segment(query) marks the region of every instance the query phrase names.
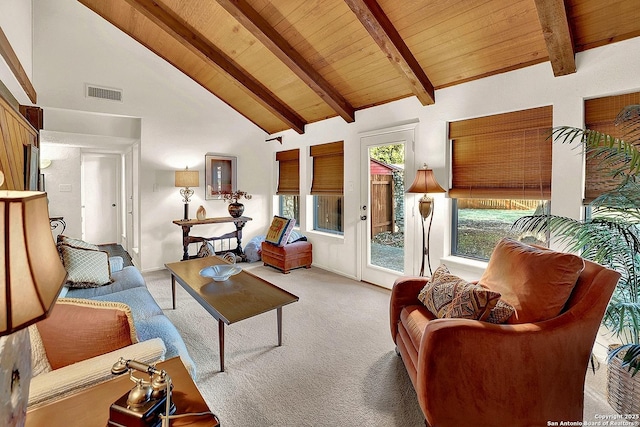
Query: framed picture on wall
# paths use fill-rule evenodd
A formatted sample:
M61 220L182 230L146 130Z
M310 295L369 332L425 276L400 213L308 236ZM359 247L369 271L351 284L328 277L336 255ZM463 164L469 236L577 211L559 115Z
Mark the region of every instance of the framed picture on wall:
M222 194L237 191L237 158L232 156L224 156L211 153L205 154L205 200L222 200Z

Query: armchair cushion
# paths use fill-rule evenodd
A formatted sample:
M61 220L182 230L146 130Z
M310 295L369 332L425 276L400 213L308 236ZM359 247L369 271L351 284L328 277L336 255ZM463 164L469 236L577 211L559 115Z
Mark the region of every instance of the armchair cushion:
M57 302L48 318L36 324L50 365L54 370L86 359L122 348L138 341L131 311L127 304L80 299L62 298Z
M492 291L481 286L472 284L450 273L446 265L440 265L433 274L431 279L419 293L418 298L427 308L433 314L439 318L464 318L478 320L486 320L500 298L500 294Z
M572 254L552 251L542 248L536 248L508 238L503 238L496 246L491 256L487 267L479 281L481 285L501 294L504 301L512 306L515 310L514 314L509 318L508 323L515 324L544 321L557 316L561 312L573 290L578 278L584 267L584 259Z

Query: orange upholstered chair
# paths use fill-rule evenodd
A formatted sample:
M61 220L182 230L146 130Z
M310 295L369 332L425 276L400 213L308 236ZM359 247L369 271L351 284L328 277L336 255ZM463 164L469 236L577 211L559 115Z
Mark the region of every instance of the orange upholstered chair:
M545 426L550 421L582 421L585 377L594 341L605 310L619 277L617 272L585 260L584 269L578 270L579 276L559 314L542 321L509 322L500 324L462 318L436 318L417 297L429 278L406 277L398 279L394 285L390 305L390 320L391 334L411 379L427 424L432 427L489 426ZM520 271L527 266L517 265L516 269Z

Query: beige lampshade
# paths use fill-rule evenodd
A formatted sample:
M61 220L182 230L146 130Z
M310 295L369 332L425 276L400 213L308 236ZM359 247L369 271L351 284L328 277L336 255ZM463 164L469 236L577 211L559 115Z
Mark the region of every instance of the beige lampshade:
M194 170L189 170L188 168L184 170L175 171L175 187L199 187L199 172Z
M0 226L3 227L4 245L0 246L0 336L10 334L46 317L55 302L67 274L59 257L51 232L46 193L25 191L4 191L0 192Z
M416 173L414 181L410 187L407 191L409 193L442 193L446 192L438 183L433 173L433 169L419 169Z

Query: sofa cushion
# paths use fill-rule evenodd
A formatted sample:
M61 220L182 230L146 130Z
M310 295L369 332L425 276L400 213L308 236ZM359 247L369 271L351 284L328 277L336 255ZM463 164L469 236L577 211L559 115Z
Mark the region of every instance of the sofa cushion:
M93 287L100 286L111 283L109 256L107 252L78 248L64 244L58 245L58 247L64 266L68 274L66 284L71 287Z
M418 298L427 308L432 313L439 318L463 318L477 320L486 320L500 298L500 294L492 291L481 286L470 283L450 273L445 265L440 265L433 274L430 280L419 293Z
M78 299L63 298L58 300L48 318L37 323L38 330L50 364L52 368L56 369L127 346L138 341L131 311L126 304Z
M92 300L118 302L128 305L131 309L134 321L138 330L139 338L144 339L141 334L140 322L157 315L162 315L163 311L149 292L146 287L138 287L98 296L92 298Z
M290 219L278 216L274 216L274 217L266 235L265 240L267 242L273 244L277 246L283 246L286 244L295 224L295 218Z
M478 282L482 285L501 294L504 301L512 306L515 310L514 314L507 321L512 324L543 321L557 316L561 312L577 281L578 277L584 268L584 261L576 255L558 252L542 248L536 248L508 238L503 238L496 246L490 258L487 268Z

